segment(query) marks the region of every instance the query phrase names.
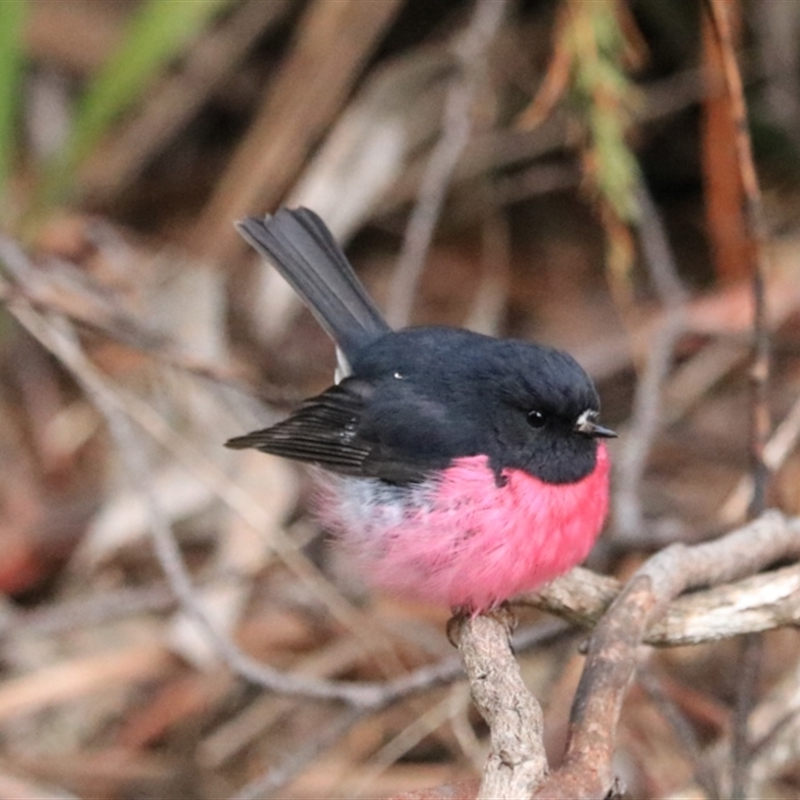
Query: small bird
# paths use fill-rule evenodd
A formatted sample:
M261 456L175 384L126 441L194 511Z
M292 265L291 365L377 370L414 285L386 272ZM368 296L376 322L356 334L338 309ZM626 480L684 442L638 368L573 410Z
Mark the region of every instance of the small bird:
M591 379L571 356L556 349L519 340L498 339L461 329L439 326L390 329L323 221L311 210L300 208L237 223L241 235L282 273L336 343L342 379L275 426L229 440L227 447L256 449L323 468L318 511L322 524L340 540L371 585L394 595L446 605L463 613L487 612L517 594L535 589L585 559L604 524L608 506L609 457L601 439L617 435L598 423L599 399Z

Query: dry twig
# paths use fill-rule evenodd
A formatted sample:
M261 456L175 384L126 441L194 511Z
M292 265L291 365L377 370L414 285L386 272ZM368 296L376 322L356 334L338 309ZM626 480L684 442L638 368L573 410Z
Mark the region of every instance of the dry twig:
M155 329L129 312L105 286L89 282L84 274L72 264L62 262L36 269L14 239L0 231L0 260L13 279L14 285L0 284L0 298L8 302L20 294L38 310L64 315L75 322L134 349L155 356L161 363L244 391L239 377L230 367L197 358L163 332Z
M344 0L334 3L317 0L306 8L289 54L268 89L256 118L240 145L196 225L189 242L207 258L220 263L237 251L240 242L229 220L273 207L290 186L311 150L341 107L364 64L399 9L400 0L383 0L377 3L364 3L359 0Z
M643 534L644 520L641 504L641 484L650 451L661 426L662 388L671 366L675 344L685 329L686 319L686 295L679 278L677 268L661 218L644 182L640 179L637 199L640 212L638 226L642 249L652 282L664 306L664 317L659 329L652 331L645 368L637 384L630 424L616 463L616 477L617 485L614 497L615 538L631 541Z
M287 784L323 751L341 739L353 725L359 721L365 714L363 709L351 708L344 711L317 736L293 753L280 765L269 770L249 783L233 796L232 800L257 800L271 794Z
M754 575L736 582L694 592L671 602L663 616L647 630L643 643L663 647L695 645L800 623L800 565L796 564L762 574ZM594 627L624 587L616 579L599 575L583 568L576 568L569 573L554 581L535 594L518 597L513 603L532 605L587 629ZM800 526L792 521L787 523L800 537Z
M469 26L454 47L460 72L454 79L445 101L442 135L431 155L421 179L416 203L410 219L392 283L386 316L392 327L402 327L408 324L416 288L450 182L452 174L469 140L472 127L471 118L473 101L481 71L485 67L486 53L504 17L507 0L478 0Z
M750 515L758 515L765 509L769 472L765 457L765 449L770 435L771 421L767 394L770 369L770 338L767 318L766 291L768 269L767 234L759 186L748 128L747 110L741 74L737 65L731 17L739 8L723 0L707 0L706 6L717 42L730 116L735 132L733 139L737 166L744 197L742 210L746 241L746 265L751 278L753 301L753 359L751 369L752 395L750 449L753 493L750 504ZM746 798L749 779L749 749L748 718L753 702L761 658L762 643L751 636L742 641L732 756L732 795L736 798Z
M638 682L670 726L689 756L697 783L703 788L707 800L719 800L720 793L715 774L704 759L696 733L676 704L665 690L660 679L650 667L639 668Z

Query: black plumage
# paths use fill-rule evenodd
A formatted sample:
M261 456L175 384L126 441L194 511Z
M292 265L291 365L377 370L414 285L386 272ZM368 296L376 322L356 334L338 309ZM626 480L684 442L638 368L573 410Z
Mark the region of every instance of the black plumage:
M314 464L342 474L377 478L396 483L417 482L462 456L486 455L499 483L505 468L519 468L549 483L578 482L593 470L597 459L595 437L614 434L593 422L600 404L592 382L572 357L552 348L515 340L501 340L456 328L422 327L392 332L357 279L349 263L322 221L311 210L282 210L271 217L247 220L238 227L246 239L281 271L343 351L353 375L307 402L287 419L270 428L230 440L229 447L247 447Z

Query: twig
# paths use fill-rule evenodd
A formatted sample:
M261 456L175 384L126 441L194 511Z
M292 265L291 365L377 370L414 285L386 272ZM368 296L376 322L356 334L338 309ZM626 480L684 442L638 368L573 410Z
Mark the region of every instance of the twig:
M0 262L13 279L13 285L0 284L0 299L8 302L21 295L39 310L61 314L128 347L150 355L167 365L232 387L244 393L241 376L229 367L194 357L168 336L129 313L109 295L107 287L88 281L72 263L53 263L53 269L36 269L27 255L14 239L0 232ZM282 397L276 392L275 401L293 399Z
M781 515L771 512L741 529L711 542L691 547L676 543L654 555L634 575L595 629L591 638L586 663L572 709L566 754L563 765L537 790L536 798L592 798L605 796L613 787L612 758L622 701L635 671L637 650L649 626L663 614L671 600L683 591L703 585L729 581L763 568L776 560L800 555L800 539L796 525L783 526Z
M667 693L657 675L648 667L640 668L637 680L667 722L672 728L678 739L682 744L692 763L695 779L705 793L707 800L717 800L721 797L714 772L704 760L699 743L694 731L681 711Z
M766 281L769 268L766 227L759 185L752 152L742 80L736 59L729 15L730 9L726 0L707 0L707 5L720 46L725 84L732 116L737 130L735 141L737 160L745 198L745 221L752 254L751 275L754 307L753 322L753 363L751 373L753 388L753 411L751 449L754 477L754 491L751 512L757 514L764 510L769 471L764 460L764 451L770 432L770 417L767 396L770 362L770 341L765 298Z
M683 363L675 367L668 385L665 389L664 414L664 425L672 425L684 417L705 398L719 382L748 359L749 354L744 343L723 335L707 344ZM744 519L745 500L743 511L737 515L727 520L727 524L734 525ZM747 492L748 498L752 494L751 490Z
M655 646L680 646L700 644L800 623L800 563L682 597L671 602L663 617L652 625L644 639L644 643ZM616 579L598 575L582 568L578 568L554 581L538 593L515 598L514 604L530 605L561 617L583 628L592 629L620 593L622 586ZM800 538L800 526L793 520L789 525Z
M763 459L768 470L774 474L781 468L800 440L800 398L797 399L790 410L777 427L772 435L766 443L763 450ZM753 497L754 491L753 475L745 475L739 482L725 501L719 516L722 521L734 521L743 517L746 511L749 499Z
M744 222L747 234L754 308L753 319L753 361L751 369L752 405L750 451L753 491L750 506L750 516L759 514L765 509L769 472L765 459L765 448L769 437L771 424L767 393L770 368L770 344L765 297L768 262L766 245L767 235L758 181L747 124L747 111L742 81L735 54L730 15L732 10L726 0L707 0L706 6L717 41L730 113L736 132L734 139L737 165L744 194ZM753 702L759 670L761 646L751 636L742 641L732 754L732 797L746 798L749 780L749 749L748 718Z
M645 184L640 180L637 196L640 212L638 227L644 259L657 292L665 308L664 318L659 329L652 332L645 368L637 384L630 425L616 463L617 486L614 496L615 539L630 540L641 536L644 525L641 501L641 485L649 454L661 426L662 388L670 369L675 345L684 330L686 321L686 294L678 276L677 268L661 218Z
M733 720L733 739L731 753L731 797L735 800L746 800L751 796L749 791L751 772L750 716L755 705L756 691L763 658L763 638L761 634L753 633L743 637L739 645L737 664L738 675Z
M257 800L278 791L301 773L304 768L313 761L323 752L341 739L366 713L363 709L352 708L340 712L336 719L303 746L296 750L279 765L268 769L265 773L254 779L233 796L230 800Z
M411 723L381 746L369 759L357 776L337 788L341 796L353 799L373 796L370 791L376 780L388 769L424 739L434 733L457 714L459 710L469 706L469 694L463 686L457 686L432 706L430 702L419 714L415 714Z
M541 708L522 680L519 667L510 646L507 622L495 614L458 619L458 647L468 678L473 701L489 726L491 739L491 749L483 774L477 800L512 800L529 797L547 773L547 763L543 740L543 718Z
M753 791L753 796L765 796L764 786L769 779L778 774L800 757L800 661L798 661L752 712L751 719L751 730L754 743L751 751Z
M481 71L484 67L487 51L505 15L508 0L477 0L470 25L454 47L459 72L454 78L445 100L443 127L442 135L428 160L419 188L416 202L408 224L404 241L390 289L386 316L392 327L403 327L408 324L416 288L453 172L470 137L473 100Z
M175 596L165 581L158 584L136 588L123 588L63 602L34 610L11 613L5 609L0 624L0 641L27 636L49 636L106 622L147 613L153 613L173 608L176 603Z
M245 654L228 638L217 632L207 616L193 586L168 522L158 507L150 486L150 471L146 456L117 395L83 352L69 324L64 318L42 317L21 299L7 307L24 327L61 361L105 417L112 434L119 444L118 450L134 484L139 490L147 505L155 550L172 588L185 610L200 627L218 654L235 673L254 683L277 692L345 702L356 707L373 707L380 703L383 693L376 684L371 687L332 681L318 681L285 674L259 662Z
M800 759L800 662L795 662L776 686L772 688L753 710L750 719L750 728L753 744L751 748L751 797L767 797L772 795L770 781L787 770ZM733 729L715 742L709 749L707 755L720 780L724 797L730 796L730 758ZM676 796L684 795L683 791L677 791Z
M132 643L123 648L116 648L97 653L65 659L25 674L6 677L0 687L0 724L5 725L11 720L75 701L82 697L95 697L106 688L160 680L175 662L161 642L151 640Z

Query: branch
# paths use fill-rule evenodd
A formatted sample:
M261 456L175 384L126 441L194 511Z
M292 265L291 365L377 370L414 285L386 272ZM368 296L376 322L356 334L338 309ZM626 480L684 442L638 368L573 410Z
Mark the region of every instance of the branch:
M644 518L641 499L641 486L651 448L662 426L663 386L672 364L675 345L686 329L686 294L679 277L677 267L661 217L644 181L640 179L637 195L640 212L638 228L642 251L653 284L664 308L663 321L651 334L645 366L637 383L629 427L616 461L616 490L614 494L614 541L641 541Z
M749 508L750 515L762 514L767 504L767 491L770 474L765 458L765 450L771 426L768 392L770 369L770 336L767 319L766 286L769 267L766 244L767 231L748 127L747 109L742 80L735 53L732 17L739 9L724 0L707 0L707 10L717 42L731 121L735 130L734 139L736 162L744 195L743 210L747 241L747 266L750 271L753 302L753 356L750 374L752 388L750 450L753 491ZM739 659L732 762L732 797L743 798L748 795L749 759L748 718L751 710L761 663L762 642L752 636L743 641Z
M21 295L39 311L60 314L125 346L150 356L169 366L232 387L244 395L248 393L237 371L225 365L196 357L165 332L154 328L128 310L116 295L106 287L91 281L72 263L53 259L41 267L36 267L14 238L0 232L0 262L14 283L0 285L0 299L8 303ZM276 392L274 399L279 402L293 398L285 398Z
M323 752L338 742L367 713L362 709L352 708L343 711L337 718L297 750L291 753L280 765L270 768L242 787L230 800L259 800L279 790L300 774L303 770Z
M796 564L682 597L671 602L662 618L653 624L644 637L643 643L660 647L693 645L800 624L800 565ZM538 593L518 597L512 602L516 605L529 605L557 616L586 629L593 628L622 590L622 584L616 579L599 575L583 568L577 568L549 584ZM786 522L796 527L798 521Z
M491 739L491 749L484 770L477 800L512 800L529 797L547 773L547 763L543 740L543 717L541 708L522 680L520 669L510 645L508 621L497 613L456 619L458 647L469 682L472 699L489 727Z
M537 791L535 798L602 798L614 789L612 758L622 702L635 670L637 650L651 624L662 616L672 599L682 592L699 586L732 580L759 570L780 559L800 557L800 524L772 511L746 526L714 541L694 546L674 544L654 555L636 572L596 627L590 641L588 656L572 709L566 756L562 766Z
M392 327L403 327L408 324L415 290L419 279L453 172L470 138L473 100L488 49L505 15L507 0L478 0L470 24L454 48L457 66L460 73L454 78L445 100L443 127L442 134L428 161L419 186L417 201L410 218L390 290L386 317Z

